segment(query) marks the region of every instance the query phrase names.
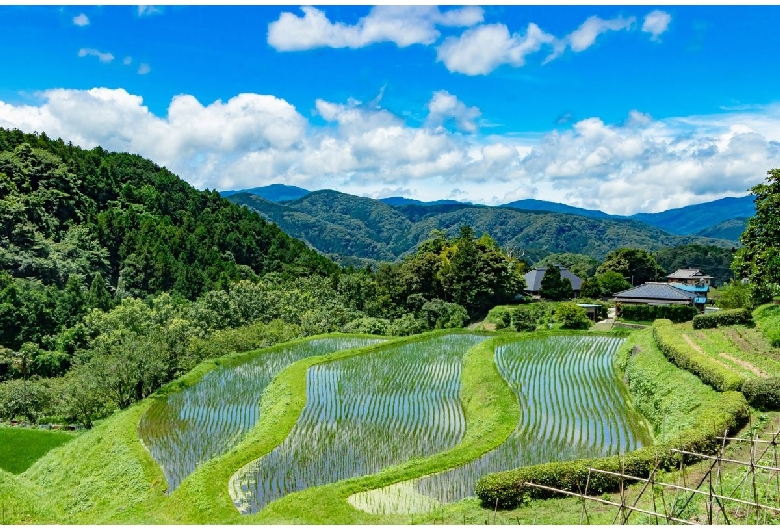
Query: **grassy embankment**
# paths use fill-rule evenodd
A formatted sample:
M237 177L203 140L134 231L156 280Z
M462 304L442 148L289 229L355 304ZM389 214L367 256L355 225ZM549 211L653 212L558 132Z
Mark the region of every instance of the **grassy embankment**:
M722 394L714 391L693 375L676 367L667 360L657 347L652 336L652 331L648 329L633 333L621 349L617 361L619 367L624 367L634 405L647 416L652 425L657 444L673 441L701 427L701 423L721 414L720 405L725 397L730 403L739 393ZM498 522L553 524L576 524L580 523L581 503L572 497L550 500L532 500L512 510L500 511L494 514L492 510L480 507L476 501L468 500L442 511L436 521L447 523L459 523L463 520L480 522L491 521L495 515ZM612 524L616 510L604 507L589 507L590 522L600 524ZM512 472L505 476L511 480Z
M166 399L169 394L195 384L207 373L218 366L240 363L269 351L325 336L325 335L293 341L261 350L231 355L201 363L189 373L164 387L149 398L115 414L63 446L53 449L19 476L19 486L37 490L35 508L46 515L40 522L56 521L63 523L101 524L116 521L142 523L167 522L178 522L180 507L171 506L175 499L166 495L167 485L161 469L142 445L137 435L137 425L143 414L155 400ZM271 434L282 427L277 414L268 419ZM280 395L278 409L284 411L291 400ZM22 519L7 518L7 522L22 522ZM38 522L35 516L27 521ZM286 430L276 437L286 436ZM269 403L274 398L262 400ZM0 501L6 500L4 492Z

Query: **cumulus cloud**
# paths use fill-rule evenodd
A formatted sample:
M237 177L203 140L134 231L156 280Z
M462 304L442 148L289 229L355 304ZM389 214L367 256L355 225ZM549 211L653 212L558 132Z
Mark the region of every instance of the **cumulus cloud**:
M137 72L139 75L143 75L148 74L151 70L151 66L146 63L141 63Z
M132 64L132 57L130 56L126 56L123 61L124 66L128 66Z
M660 10L654 10L645 16L641 30L651 34L651 40L659 40L659 36L667 30L672 18L670 14Z
M434 92L432 99L428 103L429 116L428 114L428 123L435 126L440 125L450 119L454 120L457 127L463 131L472 132L476 132L477 128L475 121L481 114L480 110L476 107L468 107L456 97L445 90Z
M459 37L448 37L437 49L437 60L443 62L450 71L473 75L486 75L502 64L509 64L516 67L524 65L526 56L540 50L542 45L554 42L555 38L541 30L536 24L530 23L524 35L516 33L511 35L506 25L502 24L481 25L466 31Z
M302 7L303 16L298 16L293 13L285 12L280 15L279 19L269 24L267 37L268 43L278 51L298 51L322 47L343 48L359 48L380 42L392 42L401 48L416 44L432 44L441 35L435 26L470 26L483 21L483 12L481 8L472 6L441 12L438 7L426 6L399 6L381 5L373 8L370 13L353 25L330 21L322 10L309 6Z
M108 52L102 52L96 49L92 48L81 48L78 53L78 56L81 57L93 56L98 58L100 62L108 63L114 60L114 55Z
M73 23L78 26L85 26L89 25L90 22L86 14L82 13L77 16L73 18Z
M158 162L199 188L237 189L278 182L292 183L309 189L332 188L359 195L383 196L393 190L413 190L420 200L441 199L455 188L466 194L458 196L476 203L501 203L528 196L621 214L662 210L731 195L744 195L749 187L762 181L768 168L780 166L780 105L701 116L687 116L660 120L634 110L620 123L606 123L596 116L577 120L570 129L531 137L462 135L428 123L413 128L403 118L384 109L369 107L356 101L338 102L317 100L314 107L326 124L314 126L300 111L286 101L270 95L240 94L230 99L205 104L186 94L173 97L165 116L156 116L144 104L143 99L122 89L95 88L90 90L51 90L41 93L38 105L15 105L0 101L0 127L40 131L87 148L102 145L105 149L138 153ZM479 111L445 91L434 92L429 102L429 120L458 119L477 121Z

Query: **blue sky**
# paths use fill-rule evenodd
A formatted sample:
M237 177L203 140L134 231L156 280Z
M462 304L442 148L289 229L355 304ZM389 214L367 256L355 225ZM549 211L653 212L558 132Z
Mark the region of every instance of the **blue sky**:
M327 188L374 197L401 195L426 200L449 198L496 205L522 198L544 199L621 214L660 210L746 193L747 188L763 180L767 170L780 165L780 75L776 29L780 24L779 7L615 6L378 6L79 6L0 6L0 126L40 132L82 145L138 153L166 166L198 188L239 189L280 182L315 189Z

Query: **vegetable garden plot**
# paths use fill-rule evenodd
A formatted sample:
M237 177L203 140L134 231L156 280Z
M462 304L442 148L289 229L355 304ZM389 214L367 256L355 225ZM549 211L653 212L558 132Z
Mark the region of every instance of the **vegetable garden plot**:
M520 406L520 418L516 429L504 443L476 460L448 471L407 482L414 484L417 493L425 495L438 503L454 502L473 495L476 482L486 474L534 464L610 455L634 450L642 446L645 433L636 426L619 390L620 383L612 365L615 352L624 339L593 336L552 336L544 338L523 340L498 347L495 356L497 368L518 398ZM408 488L396 491L388 488L355 494L349 498L352 504L372 513L414 513L416 507L426 505L407 492ZM401 501L406 498L415 499L415 505L406 505Z
M488 337L455 334L436 337L312 367L307 372L307 402L298 421L285 441L270 453L239 470L230 481L230 495L241 513L255 513L272 501L292 492L348 478L376 473L387 466L430 455L454 446L461 440L465 431L465 420L459 396L462 359L467 350Z
M259 418L259 400L266 387L284 368L301 359L382 342L382 339L333 337L313 340L266 352L238 365L219 367L206 374L197 384L169 396L167 400L154 402L141 419L138 429L139 435L153 457L160 465L168 482L168 492L173 491L201 463L226 452L237 444L246 432L256 424Z

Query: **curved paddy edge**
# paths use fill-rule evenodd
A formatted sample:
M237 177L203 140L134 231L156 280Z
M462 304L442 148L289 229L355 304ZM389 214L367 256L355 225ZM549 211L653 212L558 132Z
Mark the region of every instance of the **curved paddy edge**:
M517 424L518 404L514 394L501 376L493 360L494 348L508 341L517 340L518 336L500 336L483 342L471 348L464 356L460 396L466 419L466 432L462 441L451 449L425 458L415 459L388 468L376 474L353 478L291 494L271 503L259 513L242 517L241 521L247 524L264 523L290 523L319 524L328 523L351 524L378 524L397 520L367 513L353 507L347 500L350 495L364 491L376 489L400 482L447 470L479 457L504 442Z

